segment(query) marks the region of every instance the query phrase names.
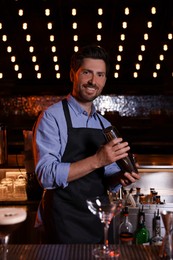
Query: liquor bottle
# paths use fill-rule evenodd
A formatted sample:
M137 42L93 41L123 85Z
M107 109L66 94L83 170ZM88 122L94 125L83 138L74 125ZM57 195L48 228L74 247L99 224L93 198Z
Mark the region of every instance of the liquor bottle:
M133 244L134 237L133 226L131 222L129 220L129 211L127 205L123 210L123 220L119 227L119 232L120 244L124 244L129 245Z
M139 206L140 204L140 196L141 192L140 194L141 188L140 187L136 187L136 195L135 193L134 197L136 204L136 206Z
M145 223L145 213L143 209L143 205L142 207L142 211L141 209L139 209L138 220L138 225L137 230L135 236L136 244L149 244L150 240L150 236L149 231L146 226Z
M138 173L137 166L136 168L135 162L133 156L130 152L128 152L128 156L122 159L121 159L116 162L120 168L123 172L134 172ZM113 126L110 126L104 129L104 134L106 138L106 139L108 142L115 138L121 137L117 129Z
M159 208L157 211L157 214L155 214L153 224L154 227L153 228L154 233L152 238L151 239L151 244L154 245L162 245L163 237L161 235L161 221L159 212Z

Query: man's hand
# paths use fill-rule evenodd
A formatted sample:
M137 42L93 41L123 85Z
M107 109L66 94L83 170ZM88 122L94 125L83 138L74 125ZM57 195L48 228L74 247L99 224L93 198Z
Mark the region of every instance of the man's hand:
M127 142L122 142L122 138L118 138L112 140L108 143L100 147L95 156L96 156L97 160L97 166L98 168L103 167L116 161L126 157L127 155L128 157L128 152L130 149Z
M140 179L140 175L136 173L133 172L131 173L126 172L122 177L121 175L120 182L124 187L136 182L136 181Z

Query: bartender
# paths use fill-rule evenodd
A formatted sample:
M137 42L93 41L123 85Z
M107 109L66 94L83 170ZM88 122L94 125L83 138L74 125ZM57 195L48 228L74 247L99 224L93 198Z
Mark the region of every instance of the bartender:
M73 54L71 60L70 78L73 83L72 92L66 97L49 107L41 113L33 129L33 144L35 163L35 171L40 184L44 189L43 197L38 210L36 226L43 225L45 230L46 243L62 243L66 244L83 243L103 243L103 226L98 217L91 213L87 208L86 199L90 197L105 195L108 189L118 190L122 185L126 186L139 180L139 175L135 173L125 173L120 175L120 169L116 163L116 161L127 156L130 148L128 143L119 138L113 140L108 143L105 142L105 138L102 130L112 124L96 111L93 101L100 95L105 85L109 70L109 57L107 52L102 47L91 45L82 48ZM114 183L108 187L107 182L108 178L114 176Z

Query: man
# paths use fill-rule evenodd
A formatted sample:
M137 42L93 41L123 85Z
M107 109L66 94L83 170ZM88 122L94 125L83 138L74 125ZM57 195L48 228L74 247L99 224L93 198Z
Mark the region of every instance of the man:
M103 48L96 46L87 46L72 55L71 62L70 78L73 83L72 93L67 96L66 98L51 106L40 115L35 126L33 142L34 154L36 166L35 171L41 185L45 190L40 210L43 223L45 228L47 243L101 243L103 239L103 227L99 219L88 210L86 202L87 198L106 194L109 188L116 189L120 189L120 184L124 186L134 182L139 179L139 175L135 173L126 173L119 176L120 169L115 162L120 159L126 157L130 148L127 142L122 142L121 138L115 139L106 144L103 129L111 125L104 117L97 113L93 104L93 100L99 96L104 88L109 70L109 60L107 52ZM108 187L107 182L110 176L115 176L117 186Z

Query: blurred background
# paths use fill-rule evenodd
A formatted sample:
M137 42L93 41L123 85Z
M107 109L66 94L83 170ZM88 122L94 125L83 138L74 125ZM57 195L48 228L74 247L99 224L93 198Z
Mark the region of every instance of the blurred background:
M166 154L171 156L169 163L173 164L172 156L173 152L173 53L173 0L135 0L131 1L121 0L68 1L52 0L0 0L0 122L7 128L7 150L9 159L8 163L15 164L17 159L18 165L23 165L23 156L25 152L25 136L23 131L31 131L34 123L40 112L67 94L71 89L71 83L69 79L70 57L81 46L94 43L106 48L110 55L111 63L111 69L104 92L95 102L97 110L111 121L119 130L122 135L130 144L133 153L144 155ZM10 158L15 158L11 163Z

